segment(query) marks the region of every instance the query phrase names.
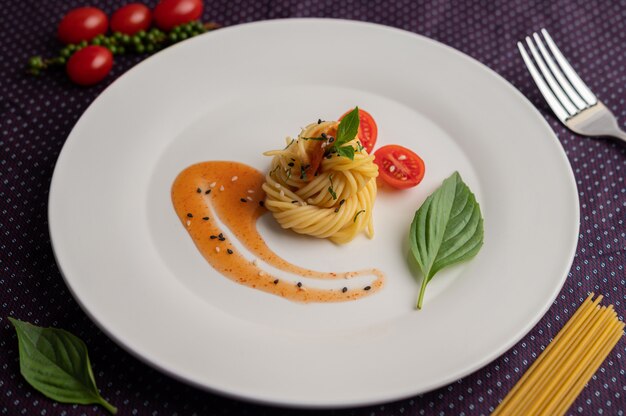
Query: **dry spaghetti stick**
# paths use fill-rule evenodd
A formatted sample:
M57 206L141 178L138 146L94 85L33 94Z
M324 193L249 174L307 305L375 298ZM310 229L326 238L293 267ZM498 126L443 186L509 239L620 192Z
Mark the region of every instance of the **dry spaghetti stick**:
M555 370L550 377L544 377L538 380L537 386L539 390L538 398L534 398L529 409L525 410L524 414L536 414L543 402L554 396L553 392L561 378L575 367L577 356L588 347L591 342L601 328L606 319L603 313L607 307L602 307L593 315L592 320L582 331L582 337L575 337L572 345L560 343L557 347L562 347L561 350L565 349L567 351L561 352L556 347L553 351L553 361Z
M581 354L576 354L572 355L576 365L573 371L569 372L564 379L558 378L559 383L558 388L551 397L551 399L539 410L539 414L548 415L555 415L555 410L560 404L559 398L565 397L584 373L591 363L595 362L602 349L604 344L615 328L615 320L614 313L609 306L604 313L609 321L602 329L600 335L593 340L591 345L586 348Z
M575 389L572 389L563 401L563 405L557 410L560 414L564 414L572 405L580 393L585 387L593 375L598 369L602 363L613 349L624 333L624 323L620 323L616 331L605 345L592 365L590 365L578 384Z
M591 300L594 295L592 292L574 314L566 323L553 340L544 350L532 365L527 370L525 373L506 396L493 413L492 416L496 416L507 410L508 403L512 401L520 389L523 390L526 380L530 378L538 366L546 357L549 352L554 346L556 341L558 341L563 335L573 324L574 320L593 305Z
M598 311L597 304L603 298L599 295L597 299L584 308L581 315L569 320L564 327L557 335L541 355L542 361L533 364L534 369L533 373L522 386L518 393L521 397L517 402L516 406L509 410L511 415L526 415L528 407L532 405L531 401L536 395L541 393L541 390L547 379L543 374L550 374L563 358L562 349L565 348L566 352L572 348L571 339L575 340L579 333L583 331L593 322L594 318ZM553 358L555 353L557 359ZM572 325L567 325L570 321Z
M612 310L612 306L597 308L598 299L592 304L593 313L589 316L589 302L590 296L566 324L548 347L555 345L554 348L547 348L530 368L535 369L540 362L545 363L528 377L523 377L496 410L493 414L500 414L504 413L508 415L516 413L532 404L531 396L521 393L536 381L540 384L545 384L544 377L551 378L555 377L543 367L551 367L553 363L563 361L560 356L566 351L574 351L565 359L565 363L574 363L573 372L574 378L571 373L565 373L565 379L561 383L567 382L567 389L559 388L544 405L541 414L551 415L556 414L564 414L623 334L624 324L617 319L616 313ZM572 346L567 343L569 337L560 336L563 332L579 335L583 329L583 338L575 336L572 343L580 347L572 350ZM589 325L594 333L600 332L598 339L589 343L585 339ZM596 324L601 325L607 321L607 325L598 332ZM580 349L581 344L587 344L587 348ZM522 414L539 414L530 412Z
M585 387L593 375L598 369L622 336L623 325L613 316L614 320L603 334L602 339L598 341L589 355L593 355L593 357L585 357L580 361L588 363L576 373L578 377L572 383L568 383L568 390L557 396L559 400L554 400L553 404L544 410L543 414L550 415L564 415L574 402L580 393Z

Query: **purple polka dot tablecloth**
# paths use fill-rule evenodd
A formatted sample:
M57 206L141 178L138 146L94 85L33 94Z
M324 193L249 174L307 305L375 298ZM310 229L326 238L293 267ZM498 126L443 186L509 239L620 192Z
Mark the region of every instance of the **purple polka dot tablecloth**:
M626 143L608 139L591 139L576 135L562 126L547 106L524 67L516 47L516 41L545 26L580 75L617 118L623 129L626 125L626 1L431 1L231 0L205 1L203 20L230 26L252 21L296 17L330 17L374 22L414 32L456 48L490 67L514 85L535 105L556 133L573 168L580 197L581 221L577 252L564 287L543 319L515 346L487 366L451 384L428 393L395 402L359 408L314 411L263 406L216 395L187 386L143 364L114 343L90 321L67 290L54 259L48 231L47 212L48 192L55 162L68 135L82 113L106 86L143 58L134 54L117 58L111 74L101 83L89 89L72 84L60 69L35 77L25 74L24 67L30 55L55 55L60 47L55 35L59 19L71 8L87 5L76 0L24 1L4 1L0 21L0 183L0 415L79 415L106 414L101 407L55 403L32 388L20 375L16 333L6 317L12 316L38 325L64 328L84 340L89 350L95 377L102 395L125 415L249 415L326 414L365 416L408 415L477 415L490 414L590 292L604 295L623 321L626 307ZM569 410L569 414L625 415L626 409L626 339L622 338ZM125 2L118 0L95 0L89 3L110 13Z

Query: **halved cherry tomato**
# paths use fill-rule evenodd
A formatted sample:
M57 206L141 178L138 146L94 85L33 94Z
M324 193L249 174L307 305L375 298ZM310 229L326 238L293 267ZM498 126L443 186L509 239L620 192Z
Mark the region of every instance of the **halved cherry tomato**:
M371 154L376 142L377 138L377 126L372 116L366 111L359 108L359 123L358 136L362 146L367 150L368 154ZM341 116L340 120L344 118L348 114L353 110L350 110Z
M148 7L140 3L130 3L116 10L111 17L110 25L112 32L118 32L129 35L133 35L142 30L147 30L150 26L152 18L152 13Z
M111 69L113 64L113 56L109 49L101 46L90 45L75 52L68 61L66 67L66 72L72 81L80 85L93 85L104 79Z
M71 10L64 16L59 25L57 35L62 42L68 44L74 44L83 41L89 41L98 35L106 33L108 26L108 19L106 14L100 9L93 7L82 7Z
M168 31L179 25L198 19L202 15L203 7L202 0L161 0L156 6L154 10L154 19L157 26L163 30Z
M378 149L375 153L375 158L374 162L378 165L379 171L379 176L384 182L397 189L405 189L416 186L422 181L425 171L425 166L423 160L416 154L410 150L400 145L387 145Z

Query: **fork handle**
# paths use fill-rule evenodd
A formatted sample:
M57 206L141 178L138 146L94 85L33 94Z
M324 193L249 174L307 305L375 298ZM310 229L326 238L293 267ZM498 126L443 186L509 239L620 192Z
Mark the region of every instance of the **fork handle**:
M618 138L626 142L626 132L625 132L621 130L619 128L613 136Z

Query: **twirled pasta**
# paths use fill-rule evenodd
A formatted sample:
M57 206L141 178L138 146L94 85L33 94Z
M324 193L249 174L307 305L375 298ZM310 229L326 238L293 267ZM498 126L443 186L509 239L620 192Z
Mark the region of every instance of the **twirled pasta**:
M376 180L378 169L373 155L368 155L366 150L361 146L358 136L348 144L355 149L354 160L329 151L336 134L339 122L329 121L313 123L304 128L296 139L287 138L287 146L282 150L269 151L264 154L273 157L272 164L262 189L266 192L265 205L282 227L300 233L322 238L327 238L336 243L342 244L350 241L364 229L369 239L374 235L372 213L377 191Z

